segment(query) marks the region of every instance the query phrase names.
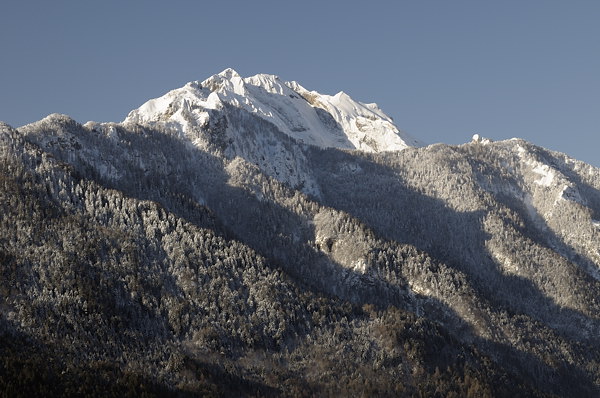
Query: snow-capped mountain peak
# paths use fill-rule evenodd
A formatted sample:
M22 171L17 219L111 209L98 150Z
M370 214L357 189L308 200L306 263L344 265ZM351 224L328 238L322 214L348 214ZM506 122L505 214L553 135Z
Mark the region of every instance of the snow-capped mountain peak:
M123 123L159 124L174 128L184 134L190 136L198 136L198 129L208 124L210 110L220 110L227 106L232 106L249 112L275 125L280 131L302 143L323 147L333 147L343 149L358 149L371 152L398 150L411 146L419 146L421 143L398 129L390 118L374 104L365 104L354 100L342 91L333 96L321 94L315 91L309 91L296 82L285 82L275 75L259 74L244 79L234 70L229 68L201 82L197 81L191 82L180 88L169 92L162 97L150 100L129 114Z

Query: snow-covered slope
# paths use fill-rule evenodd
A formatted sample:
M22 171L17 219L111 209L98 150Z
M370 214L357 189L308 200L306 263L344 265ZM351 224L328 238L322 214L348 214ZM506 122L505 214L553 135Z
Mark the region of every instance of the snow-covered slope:
M419 142L397 128L390 117L386 115L374 104L363 104L352 99L342 91L334 96L324 95L304 88L296 82L283 82L275 75L259 74L251 77L243 78L232 69L228 69L201 82L197 81L191 82L158 98L150 100L129 114L123 123L137 123L149 125L160 125L174 128L191 138L198 138L198 129L208 126L212 111L218 111L230 106L247 111L273 124L283 133L303 143L323 147L331 147L343 149L358 149L371 152L402 150L409 146L420 146Z

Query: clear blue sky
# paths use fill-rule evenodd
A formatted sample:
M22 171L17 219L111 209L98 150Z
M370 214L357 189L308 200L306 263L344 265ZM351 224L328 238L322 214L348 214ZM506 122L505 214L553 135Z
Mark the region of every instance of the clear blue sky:
M51 1L3 0L0 6L0 119L17 127L55 112L68 114L79 121L119 121L144 102L192 80L201 80L230 66L244 76L268 72L330 95L342 90L361 102L376 102L406 131L426 142L464 143L475 133L498 140L516 136L600 166L600 1L509 0L329 1L117 1Z

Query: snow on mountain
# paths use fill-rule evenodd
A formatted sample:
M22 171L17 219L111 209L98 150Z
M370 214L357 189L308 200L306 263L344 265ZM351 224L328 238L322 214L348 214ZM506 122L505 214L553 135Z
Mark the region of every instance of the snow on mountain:
M183 87L169 92L162 97L150 100L129 114L123 123L158 124L173 128L190 137L197 137L197 128L209 125L210 110L221 110L227 106L232 106L249 112L273 124L283 133L303 143L323 147L331 147L343 149L357 149L370 152L401 150L409 146L421 146L420 142L398 129L390 118L374 104L366 104L355 101L346 94L341 92L333 96L319 94L315 91L309 91L296 82L284 82L274 75L262 74L244 78L232 69L227 69L201 82L197 81L188 83Z
M370 152L401 150L411 146L417 147L423 145L422 143L396 127L392 119L388 116L374 103L367 104L355 101L342 91L333 96L320 94L315 91L309 91L296 82L290 82L286 85L292 88L314 107L322 109L328 112L342 128L354 148Z

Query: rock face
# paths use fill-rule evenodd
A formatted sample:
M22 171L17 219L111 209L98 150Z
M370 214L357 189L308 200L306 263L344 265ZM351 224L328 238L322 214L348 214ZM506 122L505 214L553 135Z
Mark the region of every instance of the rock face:
M436 145L424 147L400 131L376 105L356 103L345 94L321 95L267 74L244 78L229 69L204 81L190 83L132 111L123 123L80 123L60 114L17 129L0 124L0 258L1 262L0 345L4 366L0 376L0 389L16 394L28 391L33 395L96 394L108 390L116 394L265 395L347 395L598 396L600 383L600 227L600 170L518 139L492 142L477 135L471 143L458 146Z

